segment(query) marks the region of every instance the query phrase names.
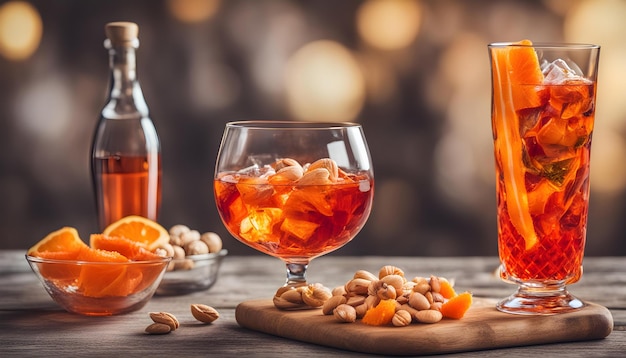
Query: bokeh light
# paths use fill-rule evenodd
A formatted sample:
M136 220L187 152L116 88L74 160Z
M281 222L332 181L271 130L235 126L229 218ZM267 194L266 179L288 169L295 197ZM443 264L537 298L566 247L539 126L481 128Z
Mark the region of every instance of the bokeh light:
M309 43L297 51L288 61L285 76L285 84L288 108L295 119L315 121L349 121L354 120L363 106L365 95L365 82L358 63L350 51L339 43L327 40L320 40Z
M376 173L376 198L371 217L354 243L341 249L343 254L462 255L497 254L494 153L490 119L490 73L487 43L520 40L599 43L602 47L599 70L598 102L592 152L588 253L595 254L626 254L620 234L624 229L622 217L626 189L626 115L626 102L623 98L626 50L626 0L576 0L498 1L354 0L330 2L326 0L293 1L191 0L85 2L81 0L0 0L0 198L1 225L6 234L5 248L20 248L71 218L78 229L88 232L95 227L87 154L93 127L106 97L107 57L102 48L104 22L116 19L139 22L143 36L138 62L142 88L163 144L164 177L163 225L181 223L225 235L205 180L210 177L225 122L253 118L325 121L359 121L365 130ZM247 254L246 248L233 244L228 247L235 254Z
M421 22L422 10L420 3L414 0L368 0L361 5L357 13L357 25L358 31L362 38L370 45L383 50L394 50L406 47L412 43L416 38L419 32Z
M187 23L197 23L205 21L213 17L220 5L220 0L167 0L167 6L174 17L180 21Z
M43 27L41 18L36 8L29 3L24 1L10 1L0 6L0 54L7 59L15 61L20 61L29 58L38 48L42 37Z
M626 56L626 23L623 18L626 13L626 2L618 0L607 0L599 1L581 0L569 8L565 15L564 22L564 36L567 42L587 42L601 45L600 63L598 75L598 108L596 112L596 123L594 129L591 172L591 182L592 189L606 193L617 193L626 189L626 173L620 165L614 165L626 156L626 143L624 137L615 133L625 130L626 108L626 101L624 101L624 80L626 76L626 68L623 63Z

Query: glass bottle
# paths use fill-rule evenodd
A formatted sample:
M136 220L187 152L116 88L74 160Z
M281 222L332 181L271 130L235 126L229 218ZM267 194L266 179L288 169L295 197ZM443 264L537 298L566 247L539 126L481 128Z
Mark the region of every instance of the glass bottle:
M137 78L136 65L136 50L139 46L138 27L134 22L112 22L105 26L106 39L103 46L109 50L110 84L108 99L102 110L93 138L91 152L91 171L98 215L98 223L101 230L114 221L129 215L138 215L157 221L161 199L161 180L162 172L161 163L160 142Z

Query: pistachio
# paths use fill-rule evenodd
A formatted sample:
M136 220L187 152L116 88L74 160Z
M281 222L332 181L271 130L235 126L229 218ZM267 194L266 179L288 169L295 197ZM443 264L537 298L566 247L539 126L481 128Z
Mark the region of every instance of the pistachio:
M341 304L334 309L333 312L334 317L339 321L342 322L350 323L355 322L357 317L355 308L349 305L345 304Z
M425 310L430 308L431 303L425 296L418 292L413 292L409 297L409 305L414 308L418 310Z
M404 277L404 271L399 268L395 266L390 265L386 265L381 268L379 272L379 279L381 279L385 276L394 274L395 275L399 275L403 277Z
M396 312L392 319L392 323L394 326L399 327L408 326L412 321L412 317L411 315L408 311L401 309L397 311Z
M333 310L338 306L347 302L347 299L342 295L331 296L323 305L322 308L322 313L325 315L329 315L333 314Z
M284 167L279 170L269 179L270 183L290 182L294 182L298 180L303 176L304 172L303 168L297 164L292 166Z
M368 293L368 289L371 282L370 280L360 278L356 278L347 282L345 288L346 292L350 294L362 295Z
M433 302L442 302L442 304L445 300L445 299L441 293L437 292L433 292L432 294L433 298Z
M396 299L396 290L393 285L389 285L385 283L383 283L383 287L382 287L377 291L377 295L381 300L390 299Z
M195 240L187 243L184 247L184 248L186 255L196 255L205 254L209 253L209 248L207 244L203 241L199 240Z
M291 288L283 292L279 297L289 302L296 304L300 304L304 303L303 299L302 298L302 291L295 288Z
M179 224L171 227L169 231L170 236L179 236L182 234L190 231L190 229L188 226L180 224Z
M355 307L364 303L368 297L372 297L371 296L357 295L349 295L351 296L347 296L347 300L346 304Z
M304 303L311 307L321 307L332 295L330 291L325 287L320 284L309 284L306 288L302 290L301 296Z
M396 274L392 274L384 276L380 280L383 282L393 286L398 292L402 292L405 280L404 276L403 276Z
M363 304L356 306L355 309L357 317L358 318L362 318L370 307L369 307L367 303L363 303Z
M364 270L359 270L357 271L356 271L353 277L355 279L359 278L364 279L371 281L377 281L378 279L379 278L372 273L368 271Z
M400 308L402 310L404 310L410 313L412 317L416 319L415 316L416 313L419 312L419 311L412 307L407 303L408 304L402 304Z
M295 166L302 168L298 161L294 159L290 158L284 158L276 161L273 166L276 171L278 171L286 167Z
M417 283L414 287L413 285L413 291L416 292L420 293L423 295L424 295L431 290L431 288L428 282L425 281Z
M301 308L304 306L304 303L295 303L287 301L287 300L280 296L274 296L273 299L274 306L279 309L284 310L291 310Z
M438 293L440 290L441 286L439 278L437 276L433 276L431 275L429 284L430 282L431 289L432 291Z
M366 305L367 303L368 309L377 306L380 301L380 299L377 295L373 295L365 298L364 302L365 302Z
M345 285L343 286L338 286L333 289L332 292L331 292L333 296L341 295L345 295L347 293L345 289Z
M176 317L172 314L167 312L150 312L149 315L152 320L156 323L159 323L164 324L169 326L171 330L172 331L176 330L179 326L179 322Z
M431 323L436 323L442 320L443 317L441 312L437 310L426 309L428 310L417 311L419 312L415 313L415 317L419 322L424 323L433 324Z
M297 184L302 185L324 185L332 183L329 178L330 174L328 170L324 168L317 168L306 172L297 182Z
M171 332L172 331L170 326L166 324L160 323L153 323L146 327L145 331L146 333L155 335L160 334L166 334Z
M208 323L212 322L219 318L219 312L215 309L213 307L202 304L191 304L190 308L191 312L195 319L201 322Z
M220 252L223 246L223 243L221 238L217 233L213 232L206 232L201 235L200 240L204 242L207 246L209 250L209 253L213 253Z
M161 245L157 250L161 250L166 254L161 256L169 257L173 257L174 255L174 249L172 245L168 243L165 243ZM157 251L157 253L161 252L162 251Z
M195 230L191 230L181 234L180 237L182 245L183 246L187 245L190 242L200 240L201 235L200 235L199 231Z
M443 306L443 302L433 302L430 307L431 310L434 310L441 311L441 307Z
M324 158L316 161L311 164L310 165L307 170L310 171L320 168L326 169L329 173L328 179L332 182L336 182L339 175L338 171L338 167L336 163L333 159L328 158Z

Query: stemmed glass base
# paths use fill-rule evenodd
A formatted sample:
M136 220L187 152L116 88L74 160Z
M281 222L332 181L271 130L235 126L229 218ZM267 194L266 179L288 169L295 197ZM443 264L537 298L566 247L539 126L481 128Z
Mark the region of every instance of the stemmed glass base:
M295 287L303 286L307 284L305 274L306 276L306 271L308 267L308 262L307 264L299 263L294 263L286 262L287 273L287 277L286 282L284 286Z
M524 315L549 315L574 311L578 310L584 307L585 303L568 292L564 285L558 286L539 287L521 284L516 293L499 302L495 307L502 312Z

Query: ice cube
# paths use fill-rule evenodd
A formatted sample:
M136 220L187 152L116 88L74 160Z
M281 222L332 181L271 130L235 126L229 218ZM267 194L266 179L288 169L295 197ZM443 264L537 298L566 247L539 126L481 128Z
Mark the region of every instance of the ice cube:
M274 193L273 187L268 182L267 178L251 177L253 178L241 177L236 185L242 199L246 205L250 205L262 208Z
M281 230L290 234L294 236L303 241L307 241L314 233L316 229L320 226L319 224L303 220L286 217L281 226Z
M272 235L274 226L280 222L282 215L282 210L275 208L265 208L251 211L248 216L241 221L240 228L240 233L241 237L248 241L255 242L260 242L275 241L279 240L279 237Z
M544 75L544 84L561 84L570 80L575 79L584 79L583 74L579 67L574 63L570 61L569 63L562 59L558 59L550 63L544 62L541 67Z

